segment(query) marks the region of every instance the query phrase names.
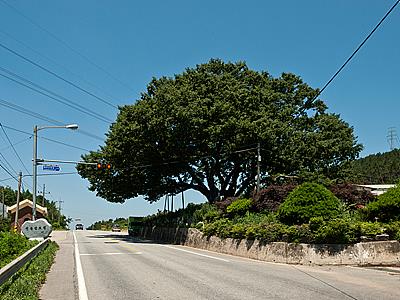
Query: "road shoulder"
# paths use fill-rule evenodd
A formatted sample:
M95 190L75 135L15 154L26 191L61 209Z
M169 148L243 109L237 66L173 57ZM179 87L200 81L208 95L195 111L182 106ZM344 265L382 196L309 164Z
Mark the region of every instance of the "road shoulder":
M51 235L51 240L56 242L60 248L56 255L55 261L46 277L46 281L40 291L40 300L73 300L78 299L77 293L76 282L74 252L74 244L72 231L54 231Z

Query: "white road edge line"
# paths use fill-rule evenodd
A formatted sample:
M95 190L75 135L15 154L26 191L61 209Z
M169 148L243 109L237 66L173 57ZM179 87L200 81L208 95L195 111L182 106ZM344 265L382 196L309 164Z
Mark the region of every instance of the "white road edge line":
M224 259L208 255L195 252L187 250L180 248L174 247L167 245L163 245L161 246L165 247L181 251L189 253L196 255L205 257L222 261L227 262L229 262L229 260Z
M81 253L80 256L91 256L108 255L129 255L142 254L142 252L127 253L117 252L113 253L111 252L109 253Z
M88 298L86 286L82 267L80 257L77 240L76 237L74 230L73 232L75 251L75 258L77 275L78 283L78 288L79 300L88 300Z

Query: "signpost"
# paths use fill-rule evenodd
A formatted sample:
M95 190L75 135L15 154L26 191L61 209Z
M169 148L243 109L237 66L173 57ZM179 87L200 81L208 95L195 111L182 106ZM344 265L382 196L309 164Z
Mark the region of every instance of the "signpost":
M47 164L42 166L43 170L50 171L58 171L56 172L60 171L60 166L58 165L53 165Z

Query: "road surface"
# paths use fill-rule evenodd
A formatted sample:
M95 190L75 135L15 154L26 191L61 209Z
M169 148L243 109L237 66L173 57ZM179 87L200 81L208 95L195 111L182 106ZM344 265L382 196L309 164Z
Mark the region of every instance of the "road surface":
M400 273L362 268L352 267L315 267L269 263L232 256L176 245L167 245L148 242L140 242L132 240L123 233L116 233L97 231L74 231L82 270L82 274L78 278L82 298L85 286L88 299L104 300L117 299L400 299ZM78 273L81 266L77 266Z

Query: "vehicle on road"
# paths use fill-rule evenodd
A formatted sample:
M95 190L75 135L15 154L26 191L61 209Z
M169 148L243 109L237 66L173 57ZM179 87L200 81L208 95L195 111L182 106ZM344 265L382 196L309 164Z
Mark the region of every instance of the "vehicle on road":
M83 230L84 229L83 224L76 224L75 229L78 230Z
M130 216L128 218L128 232L129 236L137 236L139 233L139 231L142 226L144 217Z
M114 224L112 227L112 232L121 232L121 228L120 228L119 224Z

